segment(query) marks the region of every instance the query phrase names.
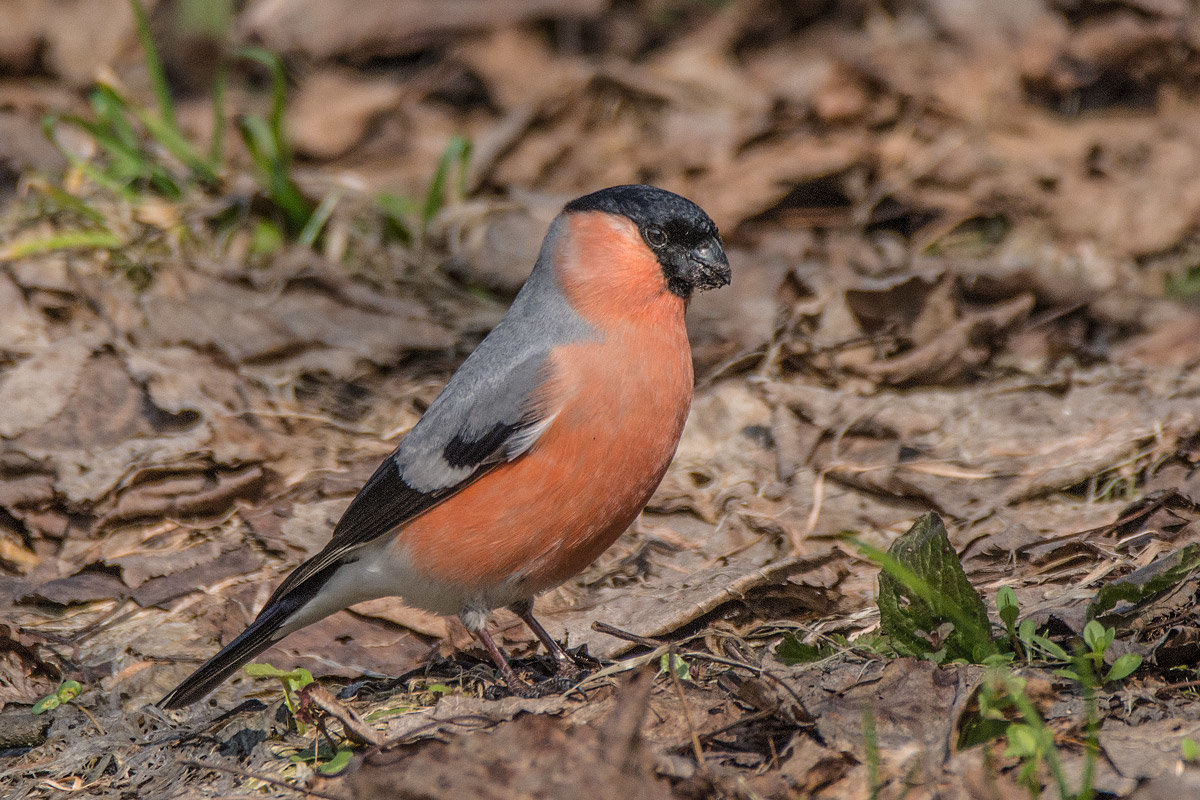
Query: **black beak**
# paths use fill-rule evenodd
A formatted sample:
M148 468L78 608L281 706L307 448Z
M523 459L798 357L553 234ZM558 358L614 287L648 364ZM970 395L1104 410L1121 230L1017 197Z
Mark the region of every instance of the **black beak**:
M693 288L702 290L717 288L729 284L731 279L731 270L725 253L719 241L714 238L706 241L688 252L686 256L687 263L686 278Z

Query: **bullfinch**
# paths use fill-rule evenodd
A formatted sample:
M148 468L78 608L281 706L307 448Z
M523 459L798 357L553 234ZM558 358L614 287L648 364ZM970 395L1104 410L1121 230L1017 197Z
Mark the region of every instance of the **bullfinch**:
M522 685L485 627L491 609L509 607L527 624L565 672L571 659L532 616L533 597L585 569L629 526L657 488L677 448L693 395L693 369L684 316L692 292L727 285L732 274L714 222L699 206L676 194L642 184L607 188L569 202L551 224L531 274L505 316L460 367L420 419L349 504L324 549L292 571L248 628L158 702L162 708L180 708L205 696L242 665L290 633L359 602L394 595L413 607L459 617L485 647L510 686Z

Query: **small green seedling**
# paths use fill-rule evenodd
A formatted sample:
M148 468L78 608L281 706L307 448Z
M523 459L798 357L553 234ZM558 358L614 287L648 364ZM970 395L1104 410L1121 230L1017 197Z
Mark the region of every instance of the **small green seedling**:
M315 682L311 672L303 668L286 671L265 663L246 664L243 668L247 675L253 678L271 678L278 679L282 685L285 704L294 719L299 708L299 704L294 695L306 686ZM297 720L297 729L302 735L306 727Z
M989 740L1002 733L1006 741L1005 756L1020 759L1017 781L1035 798L1041 795L1043 766L1048 769L1062 800L1082 800L1092 797L1091 780L1097 751L1089 743L1080 791L1070 791L1066 773L1059 756L1053 732L1048 728L1026 690L1025 680L1003 668L992 670L979 688L978 698L981 721L969 733L965 728L960 734L959 748L967 747ZM971 741L964 741L962 737L968 735Z
M1083 684L1098 688L1109 682L1121 680L1133 673L1142 664L1142 656L1134 653L1120 655L1106 671L1105 666L1105 654L1115 639L1115 629L1106 627L1096 620L1092 620L1085 625L1083 632L1083 639L1086 649L1081 650L1073 660L1071 667L1057 670L1056 674L1069 678Z
M792 666L799 664L815 662L831 656L837 651L831 645L820 646L803 642L795 633L786 633L774 650L776 658L785 665Z
M60 684L56 691L42 698L35 703L32 709L33 714L38 715L54 709L73 700L82 692L83 688L81 684L74 680L66 680Z
M691 680L690 665L684 658L673 652L663 653L660 659L660 667L658 675L669 674L673 673L678 679L686 681Z
M336 747L330 742L317 740L312 749L306 748L296 752L288 757L292 763L301 763L314 764L316 772L323 776L331 776L339 774L348 766L353 755L353 750L345 744Z
M1017 630L1017 622L1019 615L1019 606L1015 591L1010 586L1002 586L997 593L995 601L997 613L1005 627L1009 637L1009 642L1015 651L1018 645Z

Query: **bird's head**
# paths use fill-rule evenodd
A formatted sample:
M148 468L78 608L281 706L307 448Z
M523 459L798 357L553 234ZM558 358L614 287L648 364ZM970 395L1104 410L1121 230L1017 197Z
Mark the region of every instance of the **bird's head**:
M599 212L632 224L633 230L626 230L625 235L636 238L656 259L667 288L671 293L685 300L695 291L719 287L730 283L731 273L715 222L698 206L680 195L658 188L644 185L622 185L601 190L581 197L567 204L563 210L565 217Z

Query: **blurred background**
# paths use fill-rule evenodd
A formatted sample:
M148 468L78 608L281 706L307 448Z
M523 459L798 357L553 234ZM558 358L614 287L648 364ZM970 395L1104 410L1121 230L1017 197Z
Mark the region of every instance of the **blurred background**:
M854 234L846 256L867 272L894 269L918 254L957 252L1035 271L1068 259L1093 291L1130 281L1153 292L1168 278L1186 282L1197 212L1196 15L1188 0L972 2L966 1L571 0L319 1L148 0L144 4L162 68L152 68L127 0L14 0L6 5L0 50L3 192L12 196L25 169L59 174L69 154L90 159L126 185L162 189L145 175L117 175L109 143L60 118L88 112L90 89L98 83L116 93L143 140L136 149L171 150L137 121L137 111L158 111L156 80L165 79L175 125L211 169L176 174L176 182L210 196L240 191L266 207L251 212L294 236L321 202L336 197L313 238L330 259L360 261L350 229L372 215L396 218L394 228L426 227L431 220L407 206L422 204L444 156L465 172L445 193L453 200L506 198L541 217L527 228L505 215L483 226L490 245L460 259L471 280L510 292L520 281L542 224L562 199L617 182L652 182L693 197L709 210L731 243L794 258L831 246L825 235ZM269 122L273 89L283 92L281 141L246 131L246 115ZM257 165L285 172L303 196L289 199L264 176L246 186ZM439 223L469 240L480 222L459 215ZM59 116L57 149L39 130L47 114ZM260 227L257 248L269 247L271 233Z

